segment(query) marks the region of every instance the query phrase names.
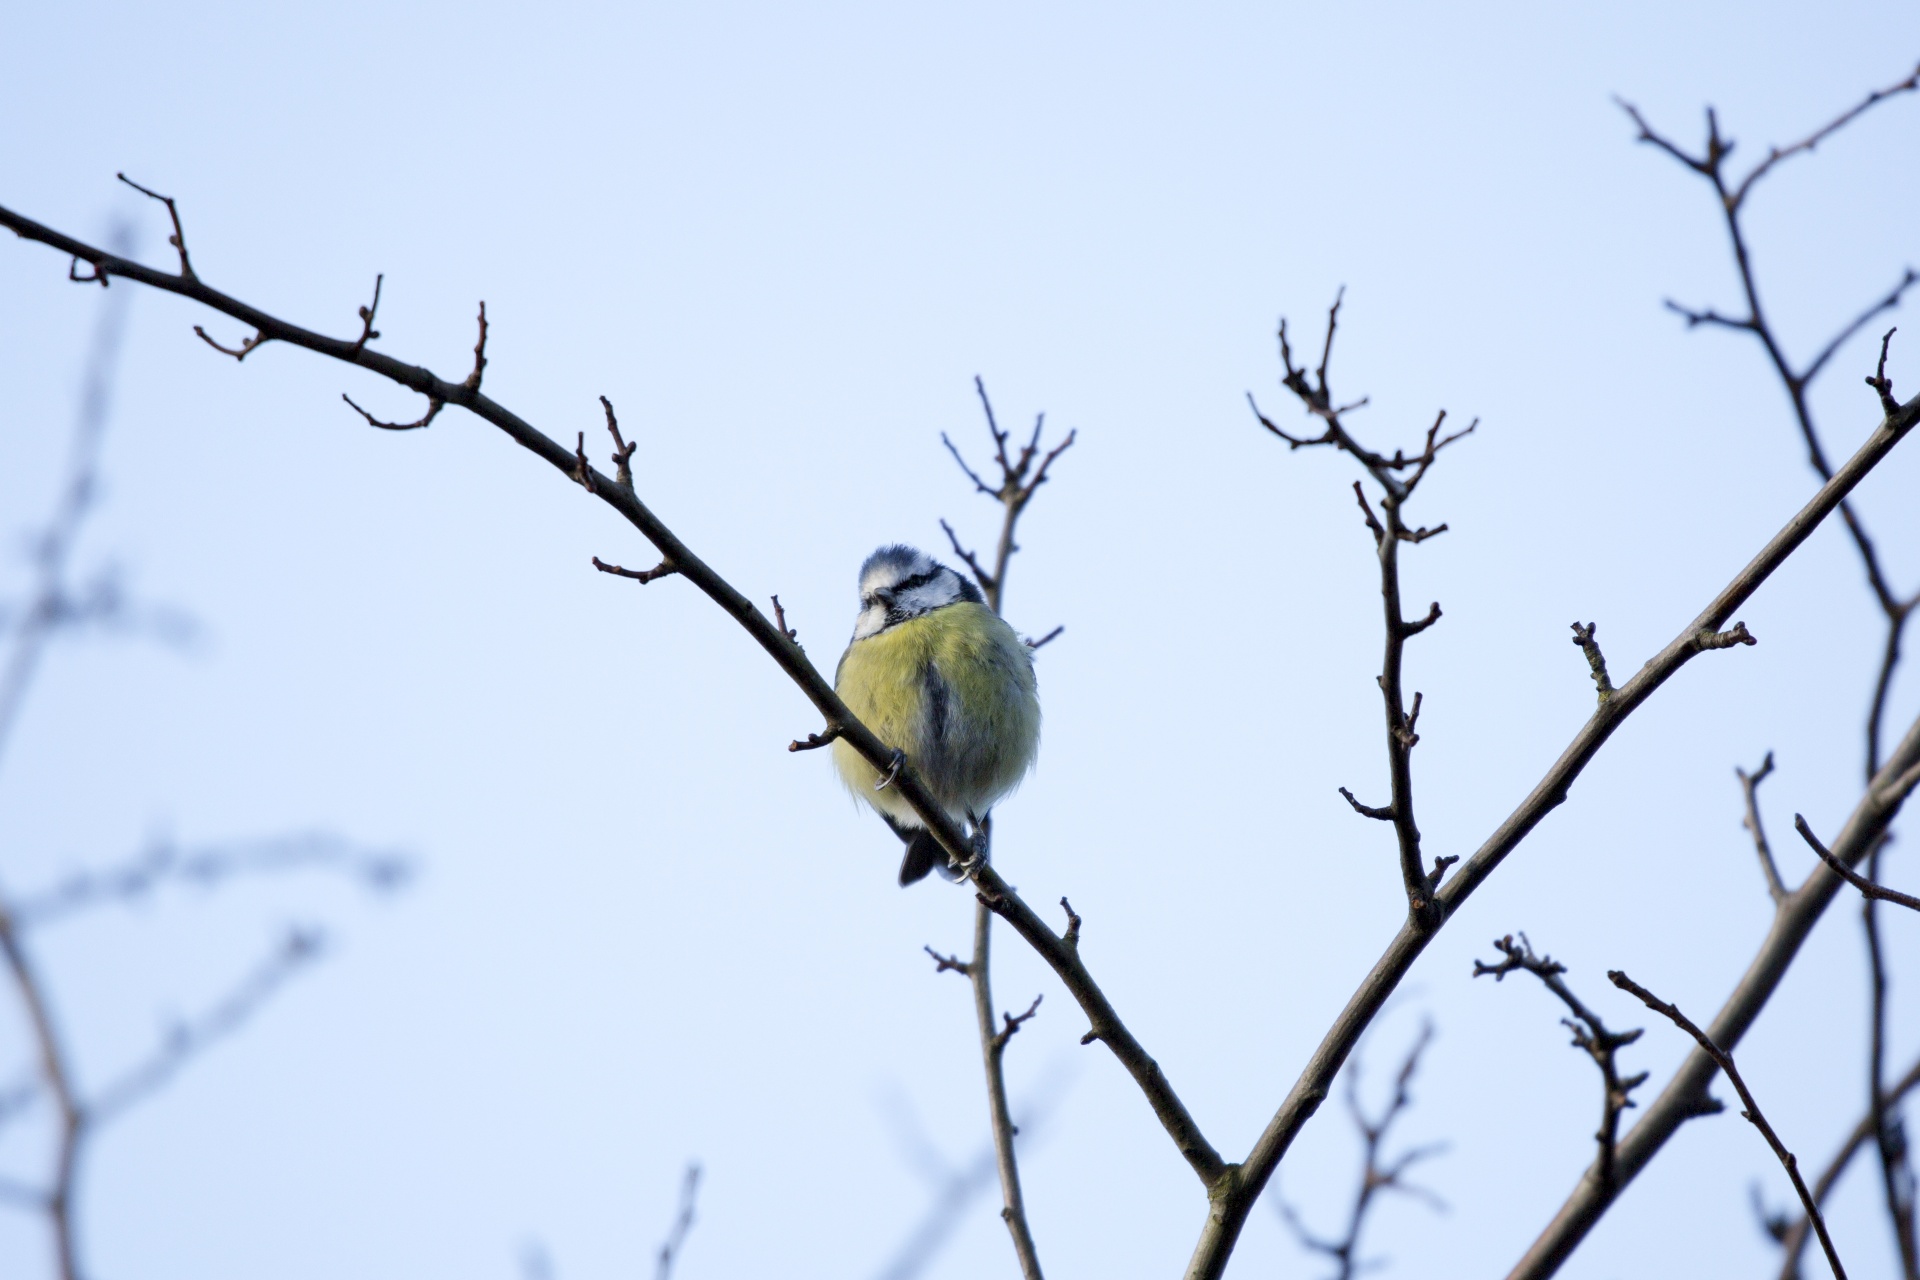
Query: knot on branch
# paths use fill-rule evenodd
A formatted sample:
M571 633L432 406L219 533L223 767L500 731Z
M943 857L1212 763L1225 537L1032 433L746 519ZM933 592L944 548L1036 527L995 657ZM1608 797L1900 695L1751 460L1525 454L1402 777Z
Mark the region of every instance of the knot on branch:
M100 283L104 289L110 285L109 273L100 262L88 260L92 270L92 275L84 276L78 275L78 266L83 259L75 255L70 263L68 280L78 283Z
M1697 651L1724 649L1737 645L1751 646L1757 644L1757 639L1746 628L1744 622L1737 622L1732 629L1724 632L1700 631L1694 638L1694 646Z
M1576 622L1570 625L1573 632L1573 643L1580 647L1589 664L1600 704L1604 705L1616 691L1609 678L1605 659L1595 638L1597 623L1583 624Z

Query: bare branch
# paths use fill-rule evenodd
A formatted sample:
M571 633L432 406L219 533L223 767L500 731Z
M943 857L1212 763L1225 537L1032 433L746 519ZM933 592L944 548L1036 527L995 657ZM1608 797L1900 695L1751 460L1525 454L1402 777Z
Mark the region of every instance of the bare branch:
M605 412L607 428L615 446L614 459L616 466L616 482L631 492L633 488L633 479L631 469L631 457L637 447L637 440L630 444L623 439L614 410L609 399L604 395L599 398Z
M1706 609L1602 704L1523 800L1435 895L1443 925L1555 807L1616 729L1699 652L1694 638L1702 631L1717 632L1920 419L1920 396L1874 428L1862 446L1707 605ZM1437 932L1435 924L1409 918L1343 1008L1239 1169L1235 1185L1219 1194L1189 1264L1186 1280L1218 1280L1245 1220L1250 1197L1257 1196L1297 1134L1327 1095L1329 1084L1359 1037ZM1734 1044L1756 1015L1813 923L1842 882L1824 873L1798 890L1778 914L1766 945L1716 1021L1714 1033L1722 1044ZM1618 1147L1617 1176L1624 1186L1688 1117L1698 1113L1702 1076L1692 1056ZM1590 1173L1516 1269L1511 1280L1549 1276L1612 1202ZM1865 843L1850 843L1883 829L1897 808L1868 794L1850 822L1841 856L1864 856ZM1920 760L1920 721L1915 726L1880 777L1887 782Z
M797 642L797 630L788 627L784 610L776 593L770 598L774 609L776 628L791 641Z
M1831 1189L1857 1153L1873 1140L1879 1129L1878 1117L1871 1108L1854 1127L1813 1183L1812 1188L1815 1202L1824 1204ZM1780 1218L1780 1231L1776 1238L1782 1246L1783 1258L1779 1280L1800 1280L1799 1259L1811 1231L1811 1221L1803 1213L1791 1224ZM1916 1060L1902 1077L1883 1090L1883 1103L1889 1107L1920 1086L1920 1060Z
M88 1117L78 1097L76 1081L65 1043L56 1025L49 994L26 949L4 902L0 902L0 951L24 1005L38 1060L41 1081L55 1109L57 1139L51 1185L43 1192L23 1191L18 1200L46 1213L53 1237L57 1274L61 1280L80 1280L78 1245L72 1209L78 1160Z
M168 1083L189 1061L238 1029L296 973L321 955L325 938L315 929L291 928L268 956L229 993L199 1017L170 1027L152 1057L122 1074L84 1108L89 1126L104 1123Z
M1381 821L1392 822L1395 816L1391 806L1379 807L1365 805L1357 800L1347 788L1341 787L1337 790L1348 802L1355 812L1365 817Z
M1796 813L1794 821L1796 830L1817 855L1831 870L1857 889L1868 899L1889 902L1920 912L1920 898L1888 888L1860 875L1833 854L1813 833L1802 815Z
M1873 91L1861 102L1801 140L1783 147L1771 147L1767 157L1739 182L1732 195L1733 205L1739 205L1755 184L1780 162L1795 155L1812 151L1823 141L1884 100L1920 88L1920 66L1905 78L1883 89Z
M1304 1249L1327 1256L1337 1267L1333 1280L1351 1280L1375 1264L1360 1257L1360 1240L1369 1212L1382 1192L1396 1192L1421 1201L1442 1212L1446 1206L1433 1191L1403 1179L1413 1166L1444 1152L1446 1144L1430 1144L1408 1148L1389 1160L1381 1155L1391 1129L1412 1105L1410 1089L1420 1058L1433 1036L1433 1024L1424 1021L1396 1076L1393 1093L1378 1117L1368 1117L1359 1096L1361 1063L1357 1056L1346 1071L1346 1098L1349 1114L1362 1139L1363 1159L1362 1172L1343 1236L1337 1240L1321 1237L1310 1231L1290 1204L1276 1193L1273 1198L1277 1210Z
M1752 836L1770 895L1777 905L1787 897L1788 893L1780 876L1763 826L1757 803L1758 786L1774 771L1774 754L1769 750L1758 770L1750 775L1736 766L1735 773L1742 786L1745 814L1742 824Z
M1836 1280L1845 1280L1845 1272L1813 1196L1799 1173L1796 1160L1763 1116L1756 1101L1738 1071L1730 1054L1683 1014L1675 1005L1663 1001L1620 971L1610 970L1608 976L1615 986L1630 993L1691 1036L1715 1062L1739 1094L1744 1105L1742 1113L1761 1133L1787 1172L1818 1235Z
M1007 1043L1023 1024L1037 1015L1037 1011L1042 999L1042 995L1037 995L1025 1012L1017 1016L1009 1013L1003 1014L1004 1026L992 1039L991 1043L995 1051L1003 1051Z
M393 422L377 419L343 392L342 399L366 420L369 425L382 430L395 431L409 431L428 427L447 403L445 399L429 395L427 409L421 418L408 423ZM248 346L256 345L262 338L248 341Z
M788 750L792 752L811 750L827 746L841 736L841 728L836 725L830 725L821 733L809 733L805 740L798 740L790 742Z
M1391 797L1387 806L1364 806L1343 789L1342 793L1358 813L1393 824L1403 885L1410 914L1437 928L1434 894L1454 858L1437 859L1431 871L1426 867L1414 806L1410 753L1419 739L1412 726L1418 714L1419 694L1410 713L1403 698L1402 681L1405 642L1439 620L1437 603L1424 620L1409 622L1402 613L1397 552L1401 543L1417 544L1446 530L1446 526L1411 529L1403 521L1404 507L1442 449L1472 432L1478 422L1442 438L1446 415L1442 410L1427 429L1422 450L1410 457L1398 449L1389 457L1360 445L1345 429L1340 415L1352 406L1341 406L1328 385L1327 373L1343 292L1331 304L1320 363L1312 377L1294 364L1284 319L1279 332L1284 386L1300 400L1306 411L1326 423L1325 435L1311 440L1289 436L1261 416L1262 424L1295 447L1327 443L1355 458L1382 489L1377 517L1361 482L1354 481L1353 491L1376 546L1384 611L1385 649L1379 683L1384 709Z
M1906 290L1920 282L1920 276L1910 267L1904 270L1901 278L1888 293L1864 310L1829 342L1808 365L1801 376L1807 383L1815 379L1839 349L1877 315L1897 308ZM1868 385L1878 388L1880 382L1884 380L1884 363L1887 343L1896 329L1889 329L1883 340L1879 377L1869 380ZM1887 384L1887 395L1883 400L1883 412L1886 401L1891 399L1891 385Z
M1583 624L1576 622L1571 625L1573 633L1573 641L1582 651L1589 663L1599 702L1604 705L1616 691L1610 680L1604 657L1595 637L1597 623Z
M1635 1106L1630 1094L1647 1080L1649 1073L1641 1072L1627 1078L1620 1075L1616 1060L1617 1050L1637 1041L1643 1033L1641 1029L1615 1033L1608 1030L1599 1017L1579 1000L1563 980L1566 968L1548 956L1534 954L1524 932L1516 943L1512 934L1492 943L1506 958L1494 966L1475 960L1473 977L1490 975L1500 982L1507 974L1520 969L1534 974L1571 1012L1574 1018L1561 1020L1573 1034L1572 1045L1588 1054L1603 1075L1603 1111L1600 1129L1594 1135L1599 1148L1598 1165L1602 1186L1610 1192L1619 1189L1615 1166L1619 1120L1624 1110Z
M250 354L271 339L259 333L243 338L238 348L230 348L223 345L210 336L202 326L194 325L194 331L206 344L222 354L235 358L237 362L243 361Z
M1173 1140L1209 1189L1214 1207L1189 1272L1196 1279L1217 1276L1249 1209L1299 1127L1326 1094L1326 1086L1362 1030L1439 927L1556 804L1616 727L1694 655L1693 637L1700 629L1716 631L1920 419L1919 399L1873 428L1857 453L1714 600L1683 636L1654 657L1596 713L1524 802L1437 893L1431 919L1409 919L1308 1063L1307 1068L1243 1163L1230 1170L1198 1129L1159 1069L1120 1022L1077 954L1047 927L984 860L973 858L969 841L909 767L901 769L895 789L956 863L964 864L978 894L1041 954L1087 1013L1095 1033L1126 1066ZM113 273L202 302L279 340L358 364L425 395L438 395L494 424L565 475L573 470L571 452L487 396L370 349L352 353L351 344L300 329L192 280L160 273L0 208L0 225ZM628 520L700 589L748 631L830 723L840 723L849 746L877 770L888 766L891 752L835 695L830 684L751 602L702 561L637 498L609 482L596 494Z
M1891 339L1898 330L1894 327L1887 330L1883 337L1875 374L1866 379L1867 385L1875 391L1884 413L1898 412L1898 403L1893 394L1893 384L1886 374L1886 365ZM1910 270L1907 275L1910 282L1914 277Z
M603 562L596 556L592 558L592 565L600 572L632 579L644 585L653 581L682 572L676 565L665 559L660 564L649 570L638 571ZM812 745L824 745L824 741Z
M940 519L939 524L946 533L957 557L967 564L983 592L990 593L998 590L997 579L980 562L974 553L961 544L952 528L945 519Z
M1058 625L1041 637L1036 639L1030 637L1025 639L1023 643L1030 649L1037 650L1045 646L1060 636L1064 631L1064 624Z
M353 348L355 354L364 349L368 342L381 336L373 327L377 313L384 276L381 272L376 275L376 283L370 304L358 309L357 313L363 324L362 331Z
M174 198L162 195L130 179L123 173L116 173L119 181L152 199L165 205L173 227L173 233L169 236L168 243L177 249L180 265L179 278L186 282L193 282L197 279L190 262L180 218Z
M956 956L944 956L934 950L929 946L923 946L923 950L936 962L936 973L952 971L969 977L971 973L970 965Z
M695 1207L702 1169L698 1163L689 1163L682 1181L679 1209L668 1235L658 1251L655 1280L671 1280L674 1267L694 1223Z
M379 893L402 888L414 873L412 861L399 851L367 848L326 832L309 832L257 840L181 847L166 839L157 839L133 857L117 865L72 874L47 890L20 896L12 907L15 923L22 928L42 927L79 912L108 904L138 902L171 883L208 890L241 876L278 874L309 869L336 871Z
M1695 644L1702 651L1722 649L1738 645L1752 646L1757 644L1757 639L1748 632L1743 622L1737 622L1732 629L1722 632L1705 629L1696 634Z
M1779 905L1765 939L1707 1030L1715 1043L1732 1051L1750 1028L1793 963L1803 943L1845 882L1825 866L1819 866ZM1617 1163L1621 1185L1632 1180L1686 1121L1698 1114L1718 1064L1703 1048L1690 1053L1653 1102L1647 1104L1640 1120L1618 1145ZM1590 1169L1510 1274L1509 1280L1542 1280L1552 1275L1603 1215L1612 1198L1601 1195L1596 1170ZM1900 801L1886 796L1886 784L1920 762L1920 719L1916 719L1836 837L1832 850L1847 866L1857 865L1881 839L1900 809Z

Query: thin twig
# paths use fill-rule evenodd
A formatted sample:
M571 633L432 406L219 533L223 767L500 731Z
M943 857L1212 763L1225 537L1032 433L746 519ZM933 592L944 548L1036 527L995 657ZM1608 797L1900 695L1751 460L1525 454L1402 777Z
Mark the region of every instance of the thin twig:
M1384 614L1385 649L1378 683L1383 701L1391 797L1387 806L1364 806L1343 788L1342 793L1357 812L1392 824L1410 917L1425 928L1436 929L1441 924L1434 896L1454 858L1437 859L1431 871L1425 866L1414 808L1411 754L1419 739L1413 728L1421 696L1416 692L1411 713L1405 703L1402 680L1405 641L1429 628L1441 615L1436 601L1425 619L1410 621L1402 613L1398 557L1400 543L1418 544L1447 527L1410 529L1401 519L1405 506L1443 448L1473 431L1476 424L1442 438L1446 414L1441 410L1426 433L1423 450L1411 457L1398 450L1390 457L1362 447L1346 429L1341 416L1352 407L1339 405L1330 388L1327 373L1344 289L1330 306L1320 363L1312 375L1294 364L1284 319L1278 336L1283 367L1282 384L1326 427L1320 438L1291 437L1266 418L1248 396L1260 424L1295 448L1326 444L1355 458L1382 489L1377 517L1360 481L1353 482L1355 498L1375 542Z
M1534 954L1524 932L1515 943L1513 934L1494 941L1493 945L1506 958L1492 966L1476 960L1473 977L1491 975L1499 982L1509 973L1521 969L1533 974L1568 1007L1574 1018L1561 1020L1573 1034L1572 1045L1589 1055L1603 1076L1603 1114L1600 1128L1594 1136L1598 1146L1598 1164L1601 1182L1609 1192L1619 1189L1615 1167L1619 1121L1624 1110L1637 1106L1630 1094L1649 1078L1645 1071L1626 1078L1619 1074L1616 1058L1618 1049L1637 1042L1644 1030L1611 1032L1597 1015L1580 1001L1562 979L1566 967L1547 956Z
M1303 1248L1330 1258L1338 1268L1331 1280L1350 1280L1379 1263L1363 1259L1359 1252L1361 1236L1369 1213L1381 1192L1396 1192L1420 1200L1440 1211L1447 1207L1433 1191L1404 1179L1410 1168L1447 1150L1444 1143L1427 1144L1406 1149L1390 1160L1382 1161L1381 1151L1395 1122L1412 1106L1410 1087L1421 1056L1433 1037L1433 1024L1424 1021L1396 1076L1393 1092L1378 1117L1368 1117L1359 1095L1362 1062L1357 1055L1346 1071L1346 1101L1349 1114L1362 1139L1362 1172L1348 1216L1345 1234L1337 1240L1318 1236L1307 1228L1295 1209L1276 1193L1274 1200L1276 1208Z
M1888 888L1862 876L1835 856L1812 832L1802 815L1796 813L1794 821L1796 830L1827 867L1861 892L1867 899L1890 902L1920 912L1920 898Z
M1745 810L1743 825L1752 837L1770 895L1777 906L1787 897L1788 892L1781 878L1765 833L1758 805L1757 794L1759 786L1775 769L1773 751L1768 751L1760 767L1752 775L1737 767L1734 771L1741 784Z
M4 903L0 903L0 951L27 1013L45 1089L54 1104L57 1135L53 1168L47 1190L37 1194L52 1231L58 1280L80 1280L81 1274L73 1212L76 1175L88 1117L78 1096L71 1061L63 1039L55 1023L51 1002L42 978L27 953Z
M666 559L651 569L642 571L629 569L602 561L596 556L590 561L598 571L635 580L643 585L681 572L678 566Z
M276 944L269 954L226 995L197 1018L170 1026L153 1054L109 1083L85 1107L89 1127L104 1123L167 1084L189 1061L240 1028L297 973L322 955L325 937L313 928L293 928Z
M674 1267L683 1249L694 1222L695 1207L702 1169L698 1163L689 1163L682 1180L679 1208L668 1234L657 1252L656 1280L671 1280Z
M1615 986L1630 993L1692 1037L1715 1062L1739 1094L1744 1105L1742 1115L1758 1129L1787 1172L1818 1235L1836 1280L1845 1280L1845 1272L1814 1198L1800 1174L1795 1157L1785 1146L1759 1109L1757 1102L1740 1075L1730 1054L1683 1014L1675 1005L1665 1002L1618 970L1609 970L1608 976Z
M133 903L146 899L165 885L178 884L206 890L240 876L277 874L308 869L335 871L381 893L404 887L414 872L413 862L399 851L366 848L326 832L309 832L256 840L182 847L167 839L155 839L137 854L118 864L68 875L46 890L15 895L12 914L20 928L39 928L80 912L111 903Z
M1813 1195L1817 1203L1824 1204L1830 1191L1857 1153L1871 1142L1879 1131L1880 1117L1871 1108L1854 1127L1812 1184ZM1811 1231L1811 1222L1804 1213L1791 1223L1781 1220L1776 1238L1782 1246L1783 1256L1779 1280L1800 1280L1799 1260ZM1920 1059L1916 1059L1903 1076L1884 1089L1884 1102L1889 1108L1920 1086Z

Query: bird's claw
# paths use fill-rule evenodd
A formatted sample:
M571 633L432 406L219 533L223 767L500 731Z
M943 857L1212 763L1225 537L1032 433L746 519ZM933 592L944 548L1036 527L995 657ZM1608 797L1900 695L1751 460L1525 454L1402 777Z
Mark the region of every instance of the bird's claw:
M900 771L906 761L905 753L899 749L893 749L890 765L885 774L875 783L874 788L876 792L884 790L897 779Z

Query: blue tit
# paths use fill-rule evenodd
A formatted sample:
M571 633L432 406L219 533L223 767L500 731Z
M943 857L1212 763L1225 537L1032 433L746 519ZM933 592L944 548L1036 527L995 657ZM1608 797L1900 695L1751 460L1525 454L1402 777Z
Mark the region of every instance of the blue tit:
M894 544L875 551L862 566L859 579L860 609L851 641L836 670L836 691L851 711L886 744L902 754L956 824L971 824L977 841L991 806L1017 786L1036 759L1040 714L1031 649L984 602L977 585L916 549ZM898 878L903 886L921 880L935 866L952 879L942 847L896 790L843 739L831 747L837 772L854 795L870 804L907 845Z

